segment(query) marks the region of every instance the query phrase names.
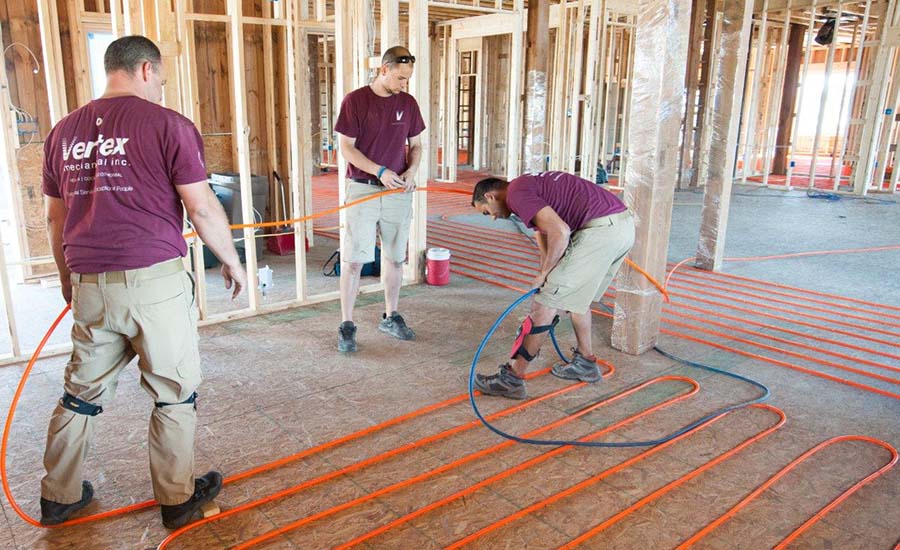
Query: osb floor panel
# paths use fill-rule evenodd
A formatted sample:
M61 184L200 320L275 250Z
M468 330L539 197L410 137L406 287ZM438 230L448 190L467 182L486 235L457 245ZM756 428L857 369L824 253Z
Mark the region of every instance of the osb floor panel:
M665 306L660 347L676 355L730 370L770 386L770 404L785 414L786 424L679 486L670 484L779 423L776 411L758 407L740 409L670 445L652 448L604 449L538 447L509 444L476 423L466 398L226 487L216 501L225 511L307 482L306 489L188 532L168 548L227 548L307 517L303 525L267 542L261 548L332 548L359 539L358 548L440 548L485 529L469 548L557 548L603 523L604 529L582 543L585 548L674 548L716 519L801 454L831 437L860 434L899 446L900 298L879 295L883 269L895 274L897 265L873 255L774 263L770 278L763 264L732 264L725 270L754 280L680 270L671 281L672 302ZM462 205L447 202L449 220L431 219L429 240L454 248L452 284L442 288L419 286L404 288L401 309L419 336L414 343L393 341L376 330L382 309L379 296L360 296L356 313L360 351L350 358L334 352L339 304L328 303L200 329L205 377L200 393L196 472L216 468L230 476L463 394L472 353L492 321L518 294L495 285L525 287L536 265L527 240L515 232L491 236L482 217L460 216ZM663 379L540 434L539 438L573 439L600 432L602 441L634 441L658 438L720 408L758 397L758 390L749 384L679 363L652 352L634 358L609 348L610 319L596 316L595 350L616 369L599 384L577 387L546 374L527 382L532 399L564 389L556 396L531 403L479 397L485 415L521 407L494 421L499 428L519 435L538 430L656 377L686 377L700 386L697 393L635 420L630 417L691 391L688 380ZM844 491L891 460L890 452L869 442L848 441L824 448L695 544L697 549L771 548ZM133 366L124 372L114 403L99 417L86 473L98 492L89 514L151 498L145 441L150 404ZM892 549L900 540L900 472L895 468L861 488L793 542L791 549ZM54 401L60 393L65 358L40 360L24 392L13 427L8 462L12 493L29 514L36 517L45 429ZM168 535L155 508L104 521L58 530L38 530L19 520L4 499L0 548L154 548ZM805 233L803 246L791 247L797 233L782 228L769 239L757 211L770 211L773 199L736 197L732 225L741 256L861 245L845 234L840 244ZM882 227L899 209L855 203L840 205L782 201L771 220L802 219L802 212L854 217L866 207ZM503 360L524 308L504 323L478 367L487 373ZM692 229L698 211L692 210L674 226L670 259L685 257ZM0 369L0 404L5 412L22 372L22 365ZM773 286L763 281L775 281L869 300L864 304ZM467 428L363 466L358 463L459 426ZM565 321L557 329L564 349L573 341L571 326ZM553 351L548 345L532 370L552 365ZM741 242L741 237L767 240L760 248ZM583 487L560 499L553 496L581 482ZM877 234L853 219L868 240ZM514 249L487 249L487 242ZM802 284L809 272L821 277ZM523 462L528 468L506 475ZM392 526L369 538L371 530Z

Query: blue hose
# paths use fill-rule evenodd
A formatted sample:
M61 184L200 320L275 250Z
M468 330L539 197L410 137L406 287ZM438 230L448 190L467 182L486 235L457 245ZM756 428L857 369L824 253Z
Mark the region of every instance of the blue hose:
M743 376L720 369L676 357L656 347L654 349L665 357L687 365L734 378L751 384L761 389L764 393L755 399L742 403L725 407L685 426L671 434L655 440L631 442L594 442L559 440L543 440L523 438L504 432L487 421L481 413L476 403L474 386L476 366L485 347L499 326L518 306L536 293L538 289L533 289L515 300L497 319L490 328L477 349L472 361L468 382L469 399L474 412L483 425L501 437L524 444L549 446L569 446L619 448L628 447L647 447L662 444L688 432L705 422L734 410L766 401L770 394L769 389L763 384ZM568 362L560 349L553 330L550 330L551 339L558 354L564 361Z

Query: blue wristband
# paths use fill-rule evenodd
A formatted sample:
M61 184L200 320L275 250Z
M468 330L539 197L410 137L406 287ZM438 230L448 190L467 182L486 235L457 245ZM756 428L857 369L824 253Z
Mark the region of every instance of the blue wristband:
M381 166L376 176L378 180L381 180L381 178L383 174L387 169L387 167L385 166Z

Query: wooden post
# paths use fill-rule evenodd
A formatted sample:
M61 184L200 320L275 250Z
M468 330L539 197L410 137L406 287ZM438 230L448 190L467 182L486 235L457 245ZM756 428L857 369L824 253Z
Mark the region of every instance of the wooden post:
M568 102L569 106L566 113L567 131L566 158L566 170L571 173L575 173L576 169L578 139L579 135L579 127L578 122L581 117L581 103L584 96L582 85L582 79L584 59L584 28L586 16L584 0L579 0L578 4L576 21L571 32L573 37L570 43L570 49L574 58L571 74L572 78L568 79L568 83L571 89ZM584 85L589 88L589 84Z
M441 28L432 27L434 33L430 38L430 54L429 71L432 75L436 72L440 83L435 89L429 91L430 98L428 126L429 138L429 157L423 157L423 161L429 166L428 179L435 180L440 177L441 172L438 162L438 150L441 139L440 124L442 109L442 102L444 90L442 79L442 49L445 41L441 38L443 33L447 32L447 27Z
M608 16L605 0L600 14L599 49L597 61L597 65L600 71L596 78L595 97L594 101L592 127L593 141L592 150L592 163L606 165L605 142L606 98L607 83L609 74L607 62L608 51L607 47L608 39Z
M720 138L711 140L710 147L708 178L705 182L704 205L702 209L702 222L697 252L697 268L715 271L720 269L724 253L724 246L734 169L735 153L741 105L735 96L744 89L745 73L749 43L753 4L751 0L735 0L727 2L724 7L721 41L715 47L717 62L714 80L717 84L712 102L716 107L709 122L714 134Z
M799 99L794 112L793 128L791 132L792 138L787 152L788 166L785 185L785 190L790 190L792 187L792 178L795 165L793 154L795 147L795 142L799 132L799 118L802 111L803 99L803 91L808 82L808 72L811 55L813 39L815 35L815 19L817 8L817 0L812 0L812 4L810 8L810 15L807 27L807 35L806 44L804 50L804 56L802 74L797 95Z
M538 172L544 170L545 141L547 118L547 70L549 50L549 0L529 0L527 36L525 98L525 126L522 138L523 155L522 156L523 168L524 172Z
M774 143L778 129L778 118L781 107L781 101L787 69L788 57L788 46L792 0L788 0L784 15L784 21L780 28L781 33L777 53L778 62L775 69L775 82L771 86L773 96L768 104L764 126L765 132L763 148L763 185L768 186L774 152Z
M282 211L278 193L283 192L283 188L275 192L275 186L280 184L274 180L273 171L278 170L278 152L275 116L275 92L272 26L262 26L263 40L263 68L266 120L265 118L267 170L265 175L269 185L269 204L273 206L274 220L284 220L289 217ZM271 10L271 4L267 4L268 9ZM266 241L260 241L260 245Z
M867 194L875 171L876 151L880 131L886 117L884 113L888 86L891 82L888 77L889 65L893 57L893 50L885 45L890 30L900 14L900 4L895 0L890 3L881 5L880 27L879 40L873 51L874 63L870 75L865 106L864 124L860 141L859 160L854 175L854 193L861 195Z
M389 48L400 44L399 31L399 0L379 0L380 4L380 28L381 50L382 54ZM417 15L410 6L410 14L415 18ZM418 55L414 52L413 55Z
M38 11L42 50L44 61L43 66L48 97L51 124L56 125L68 112L65 88L65 78L63 70L57 7L55 1L47 0L38 0Z
M295 207L294 212L296 216L313 214L312 191L312 152L313 140L310 117L313 110L311 102L308 46L309 42L308 35L302 27L295 30L292 67L294 71L295 93L295 120L297 133L292 135L297 144L297 152L292 161L292 203ZM298 298L302 300L308 299L307 273L308 269L304 233L308 234L312 232L314 222L305 222L295 227L295 248Z
M803 40L806 27L796 23L790 23L790 34L788 42L787 62L779 114L778 130L772 167L772 174L786 175L786 168L787 150L792 139L792 128L794 113L794 108L796 104L803 49Z
M249 130L246 101L246 88L244 78L244 49L242 11L242 2L238 0L228 0L227 11L229 16L232 92L232 101L235 132L232 136L237 148L237 160L239 169L242 204L242 213L243 223L253 223L254 218L250 160ZM255 232L253 228L244 228L244 246L248 283L249 309L254 312L259 309L259 291L257 283L257 269Z
M622 137L622 141L620 159L620 173L625 175L630 156L629 151L630 146L629 135L629 131L631 116L631 110L632 104L631 100L633 89L632 85L635 50L636 45L634 35L634 28L632 27L627 34L628 38L627 43L627 56L622 68L623 72L622 80L624 84L624 96L621 133Z
M890 150L897 107L900 102L900 48L895 53L893 78L889 79L890 83L885 106L882 110L883 122L878 140L878 151L873 176L874 190L882 191L887 167ZM894 115L888 114L887 107L894 111ZM895 162L894 173L898 170Z
M582 117L581 152L582 163L580 173L581 177L594 181L596 177L596 167L597 161L594 152L594 138L595 126L594 121L597 102L599 97L595 68L597 64L598 52L600 45L599 32L601 15L605 13L606 0L591 0L588 28L588 50L586 66L584 105Z
M475 83L475 117L473 150L474 152L471 162L473 170L482 170L484 153L483 149L484 129L485 82L484 73L486 65L484 57L484 38L478 38L479 46L476 52L477 57Z
M523 40L525 16L523 0L514 0L514 10L516 17L512 35L512 41L510 59L510 83L508 107L507 159L506 170L506 175L508 179L518 176L520 172L521 150L521 139L520 129L522 121L522 109L521 100L522 96Z
M625 201L635 213L636 241L629 257L644 268L655 278L664 278L677 166L680 128L683 111L684 75L688 45L691 0L643 0L641 4L635 29L636 53L634 66L632 122L630 126L631 159L625 179ZM642 276L626 265L617 276L617 294L612 332L612 346L629 354L640 354L654 346L658 335L662 298L658 291Z
M300 217L305 211L305 183L302 178L304 161L302 157L300 144L303 140L302 130L299 121L300 117L298 99L299 77L297 47L300 33L297 22L298 15L293 2L289 2L286 7L286 17L289 24L286 30L285 42L286 48L286 71L288 84L288 128L290 149L289 154L289 183L291 191L291 210L287 217L292 218ZM294 223L293 227L295 247L295 286L296 298L302 301L308 299L305 240L307 236L307 223Z
M410 90L417 102L424 121L431 121L431 59L428 14L428 0L410 0L409 9L410 16L409 25L409 50L418 58L412 78ZM417 283L424 280L424 271L427 230L427 193L417 192L413 194L413 216L410 228L411 232L408 247L409 262L405 270L405 279ZM431 156L431 132L427 129L420 134L422 149L421 161L416 174L416 186L427 189L430 172L429 160Z
M185 19L185 13L189 9L185 4L185 0L175 0L176 31L180 47L178 64L180 72L182 114L191 120L201 132L199 97L195 58L195 45L193 29L194 23ZM199 236L195 236L190 241L192 258L196 284L195 289L195 298L199 310L200 320L208 319L207 289L204 260L204 244ZM128 0L124 0L126 27L130 27L128 11Z
M837 25L836 23L835 36L829 45L826 60L824 86L823 84L820 100L817 123L813 144L811 165L810 166L808 188L811 189L815 187L816 171L818 158L819 154L818 150L820 144L827 101L829 94L829 85L832 73L837 39ZM838 13L840 14L842 9L842 4L838 2ZM838 23L840 20L840 15L838 15Z
M87 54L85 37L81 19L84 8L84 0L77 0L69 6L69 29L72 46L72 52L71 59L75 81L74 84L76 93L77 103L73 108L77 108L89 102L92 98L90 75L84 63Z
M442 158L445 169L444 176L447 181L457 181L458 157L458 112L459 66L458 39L452 36L452 31L448 42L447 61L447 101L445 105L444 126L445 137L443 147Z
M854 67L853 90L850 94L851 99L855 94L857 87L863 47L865 43L868 29L869 17L871 6L871 0L867 0L862 23L855 25L850 47L850 52L858 41L856 61ZM838 190L842 177L844 159L847 148L849 129L849 124L843 136L839 136L840 142L840 152L835 159L837 140L832 153L832 173L834 180L832 186L833 191ZM839 133L843 114L844 106L847 95L847 83L850 71L849 55L846 60L847 67L840 105L840 114L838 118L837 133Z
M758 118L760 88L765 57L768 51L767 35L768 29L768 8L769 0L763 0L763 5L757 40L757 46L754 67L749 111L745 132L742 177L742 183L746 184L749 172L755 171L757 157L756 140L756 131Z
M718 4L719 0L707 0L706 13L706 27L704 33L704 50L702 55L696 125L692 157L691 188L697 187L700 181L706 181L708 169L708 158L710 135L710 124L711 110L710 106L713 88L711 75L715 73L717 58L713 53L720 31Z
M12 111L8 94L0 92L0 161L8 175L10 182L16 182L18 178L18 168L15 160L15 150L11 140L14 124L10 115ZM3 243L2 231L0 231L0 285L7 322L11 345L12 357L18 357L21 352L16 320L14 304L12 297L8 268L6 262ZM9 90L9 85L5 62L0 68L0 90ZM0 45L3 44L3 29L0 25ZM45 44L43 51L47 52ZM17 189L13 189L14 194Z
M121 31L121 22L123 14L120 11L120 0L109 0L111 23L111 30L114 40L122 36Z
M680 152L678 189L687 188L690 183L693 170L692 156L695 134L695 121L697 110L697 96L699 89L699 73L702 49L702 30L705 19L706 0L693 0L692 13L692 19L689 43L689 51L685 81L686 99L686 106L682 134L682 147Z

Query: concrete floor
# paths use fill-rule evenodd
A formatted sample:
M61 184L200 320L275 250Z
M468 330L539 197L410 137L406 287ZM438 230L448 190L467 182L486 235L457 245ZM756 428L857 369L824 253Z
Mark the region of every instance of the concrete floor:
M534 265L525 238L514 232L490 234L492 222L478 215L431 220L429 240L454 244L454 276L449 286L404 288L401 309L418 335L416 343L396 342L375 330L383 307L378 296L362 296L357 309L360 352L349 358L333 351L340 309L336 301L201 329L205 376L199 406L196 472L217 468L230 476L439 403L444 405L380 430L313 453L283 467L227 486L217 500L224 511L325 475L327 481L189 532L169 548L225 548L313 514L324 515L260 547L320 549L347 543L393 521L397 525L358 544L362 548L441 548L530 507L537 508L471 542L472 548L557 548L602 523L605 529L583 543L586 548L674 548L721 515L802 453L833 436L862 435L900 446L900 336L900 296L894 282L900 266L900 249L726 264L722 276L683 270L673 278L659 346L671 353L739 373L766 384L773 392L768 404L784 412L785 424L677 487L668 485L778 423L776 410L743 408L667 447L648 449L559 449L514 445L493 449L504 441L478 425L363 466L357 463L430 435L473 422L471 410L463 396L473 350L495 318L518 294L462 275L467 273L512 286ZM610 320L596 317L595 352L616 369L598 385L573 386L544 373L527 383L531 398L564 390L495 421L500 428L520 435L545 426L657 377L686 377L700 385L696 394L633 421L629 417L688 392L692 381L663 379L540 435L546 438L576 438L615 426L601 441L633 441L659 437L724 406L756 398L757 388L649 353L635 358L609 348ZM828 202L742 187L733 200L726 256L734 258L897 244L900 205L854 201ZM697 543L698 548L771 548L849 487L891 461L891 453L871 442L845 441L822 449ZM99 418L87 474L98 490L92 513L148 499L146 420L151 405L133 368L125 371L115 402ZM860 489L797 539L791 548L890 549L900 541L900 473L896 467ZM45 424L61 386L64 357L40 361L27 386L13 425L8 462L12 491L27 512L36 516ZM92 524L55 531L37 530L18 519L4 500L0 548L153 548L167 536L155 508ZM702 196L677 193L669 260L674 262L694 254ZM504 324L478 368L485 373L503 361L522 311ZM0 404L8 404L23 367L0 368ZM522 403L480 397L485 414L499 412ZM447 470L406 487L384 488L438 468ZM582 481L587 486L544 506L540 502ZM536 373L554 361L549 346L533 366ZM566 321L558 329L563 346L571 345L571 328ZM772 282L829 294L814 295L757 281ZM535 463L506 477L501 476L527 460ZM456 493L453 502L421 510ZM492 275L473 270L492 263ZM325 513L357 498L358 504Z

